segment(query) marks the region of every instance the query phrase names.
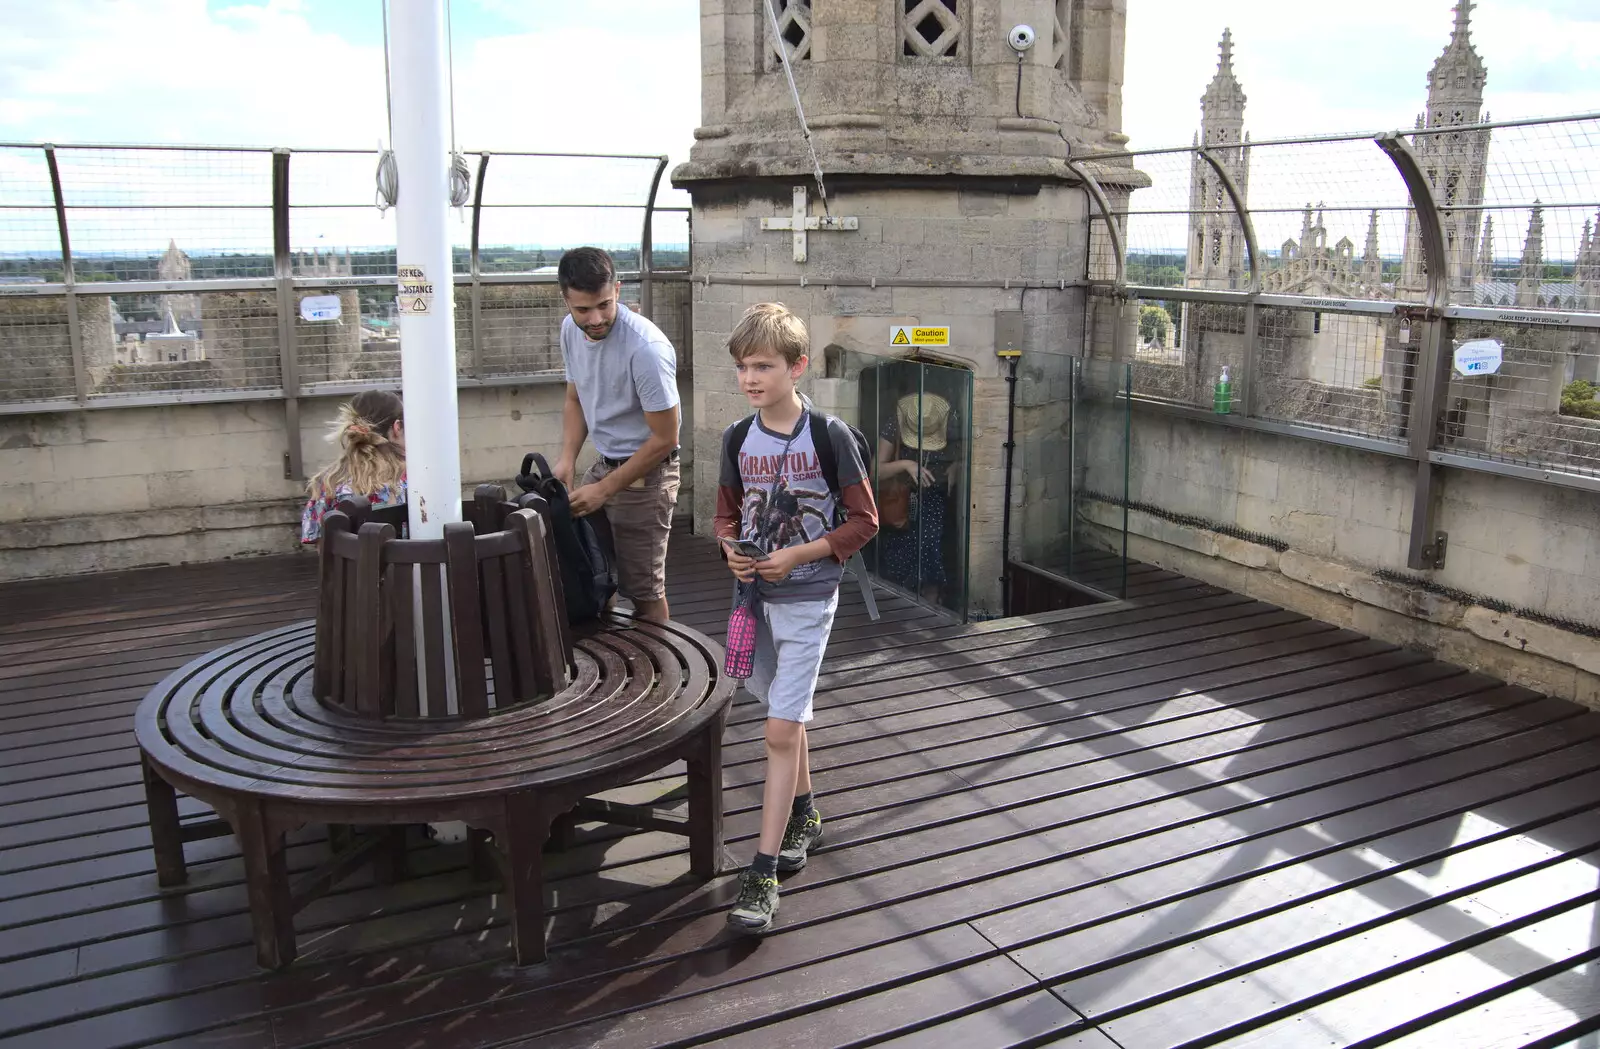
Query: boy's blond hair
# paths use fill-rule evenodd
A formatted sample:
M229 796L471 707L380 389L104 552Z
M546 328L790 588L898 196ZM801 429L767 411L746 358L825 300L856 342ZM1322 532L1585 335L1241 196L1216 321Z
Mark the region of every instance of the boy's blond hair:
M737 363L754 353L769 349L782 357L791 367L808 354L810 343L808 331L803 321L783 303L770 302L757 304L748 308L728 338L728 351Z

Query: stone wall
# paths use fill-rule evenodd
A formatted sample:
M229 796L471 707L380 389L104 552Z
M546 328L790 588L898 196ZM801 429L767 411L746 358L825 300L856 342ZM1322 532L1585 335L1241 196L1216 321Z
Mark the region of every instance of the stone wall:
M302 485L284 478L284 408L277 402L259 401L0 416L0 580L44 577L295 551ZM459 404L465 491L486 480L510 485L524 452L541 449L553 458L559 449L563 387L557 382L461 390ZM302 447L308 471L317 469L330 453L325 439L340 400L333 397L301 400ZM680 513L692 506L687 469ZM686 404L685 434L692 432Z
M787 212L792 201L788 184L769 183L698 195L695 215L694 383L696 527L708 532L713 511L720 432L748 411L726 351L727 335L748 304L776 300L792 306L810 326L815 378L830 348L892 357L888 334L892 324L950 325L952 346L927 351L927 359L969 368L974 374L972 454L970 575L973 611L999 610L1000 536L1003 511L1006 392L1003 363L995 355L995 312L1022 308L1025 313L1025 369L1034 384L1029 410L1042 415L1029 425L1047 426L1049 375L1061 367L1047 364L1048 356L1081 344L1082 290L954 286L965 280L1072 280L1084 272L1087 229L1084 191L1076 186L1048 185L1031 191L945 187L837 190L831 211L860 218L859 231L810 233L808 263L794 263L789 233L762 232L760 218ZM881 282L878 288L829 285L829 275ZM950 287L897 287L896 280L950 280ZM1012 502L1020 507L1025 485L1019 468Z
M1600 495L1469 471L1443 470L1436 527L1449 534L1447 566L1435 572L1407 570L1413 466L1408 460L1271 434L1234 430L1135 408L1132 427L1130 500L1146 508L1130 513L1130 556L1243 592L1546 692L1600 704L1600 597ZM1099 491L1118 458L1120 419L1103 410L1090 427L1103 446L1090 452L1087 488ZM1120 541L1121 506L1091 502L1084 511L1106 545ZM1182 514L1269 537L1287 549L1251 542L1167 518Z

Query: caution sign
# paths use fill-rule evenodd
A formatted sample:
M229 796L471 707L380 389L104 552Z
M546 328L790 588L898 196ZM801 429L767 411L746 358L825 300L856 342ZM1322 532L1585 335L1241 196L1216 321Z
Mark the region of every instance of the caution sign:
M423 267L414 265L400 265L398 269L399 283L397 298L398 309L401 314L416 315L426 315L430 313L434 295L434 286L426 277Z
M946 347L950 345L950 328L946 326L893 325L890 329L890 338L889 342L891 346L942 346Z

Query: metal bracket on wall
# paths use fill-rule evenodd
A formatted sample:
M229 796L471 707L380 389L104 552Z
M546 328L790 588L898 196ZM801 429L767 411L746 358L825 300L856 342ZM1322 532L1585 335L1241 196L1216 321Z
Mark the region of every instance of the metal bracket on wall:
M1423 545L1421 553L1422 558L1426 563L1423 567L1442 570L1445 566L1448 540L1448 536L1446 532L1441 531L1436 533L1432 543Z

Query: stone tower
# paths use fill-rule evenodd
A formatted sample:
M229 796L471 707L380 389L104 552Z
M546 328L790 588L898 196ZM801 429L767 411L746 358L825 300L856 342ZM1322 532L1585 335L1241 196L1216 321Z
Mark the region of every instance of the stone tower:
M178 247L174 239L169 241L169 248L157 261L157 278L164 282L180 282L192 279L192 264L187 254ZM201 316L200 296L191 294L166 294L160 298L162 313L171 313L182 323L187 323L192 329Z
M1216 171L1197 154L1192 160L1189 239L1184 282L1187 287L1229 290L1245 287L1245 241L1242 225ZM1249 178L1248 135L1243 130L1246 96L1233 70L1231 31L1225 29L1221 39L1218 69L1201 100L1203 124L1194 144L1212 152L1236 183L1242 197L1247 199Z
M972 463L964 502L970 509L970 609L998 611L1007 404L1004 364L996 356L997 330L1021 332L1024 397L1038 383L1037 405L1019 407L1013 537L1024 531L1021 513L1047 514L1066 503L1067 463L1055 464L1056 476L1028 466L1024 433L1057 423L1028 413L1066 412L1059 394L1045 395L1082 347L1085 294L1078 283L1087 275L1090 197L1066 164L1069 148L1075 154L1123 147L1120 122L1126 0L771 0L780 24L774 33L763 0L702 0L702 123L689 159L672 177L694 200L693 484L696 528L709 532L715 499L720 434L747 411L725 349L727 335L747 304L770 300L786 302L808 322L812 337L810 392L819 405L857 422L863 363L916 355L966 371L973 381L972 409L957 420ZM891 324L950 326L950 345L918 349L890 346ZM827 194L826 214L778 50L787 49ZM1127 164L1096 169L1111 193L1125 195L1139 177ZM1019 56L1007 43L1019 23L1032 27L1037 41ZM1061 532L1065 517L1027 527Z
M1543 208L1537 199L1533 205L1520 263L1515 304L1519 307L1528 308L1541 306L1540 296L1543 279Z
M1412 142L1439 207L1444 211L1444 242L1450 264L1449 287L1453 301L1471 303L1480 227L1479 209L1484 197L1490 132L1416 135ZM1427 111L1417 117L1417 130L1476 124L1488 118L1482 111L1483 93L1487 78L1486 67L1469 40L1472 0L1458 0L1451 39L1429 74ZM1408 219L1400 290L1404 293L1419 295L1427 284L1419 228L1415 218Z

